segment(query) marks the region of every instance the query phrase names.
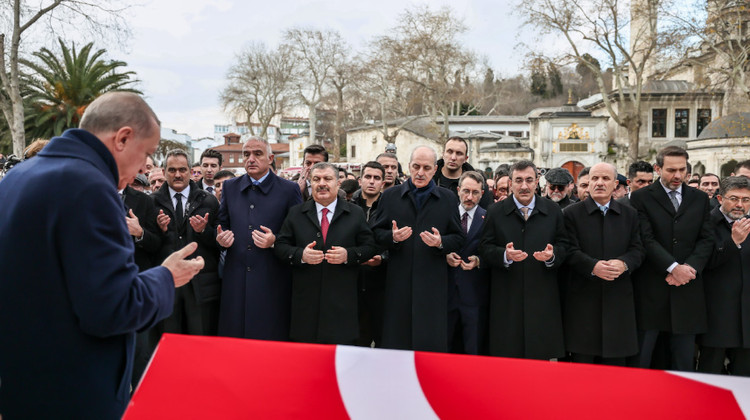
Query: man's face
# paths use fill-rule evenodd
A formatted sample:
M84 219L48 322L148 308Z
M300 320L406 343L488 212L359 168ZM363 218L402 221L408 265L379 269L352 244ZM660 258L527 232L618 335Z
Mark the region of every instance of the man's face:
M233 177L221 177L223 178L214 179L214 194L217 199L220 203L221 200L221 196L223 187L224 180L225 181L232 178Z
M588 190L590 195L598 204L603 205L610 201L612 195L618 184L615 172L612 169L612 167L606 164L596 164L591 169L589 175L589 185Z
M654 166L657 173L661 178L661 182L663 186L670 190L677 190L686 178L687 172L687 161L685 157L681 156L665 156L664 159L663 166Z
M314 201L324 206L326 206L333 202L337 197L338 193L338 179L337 174L332 168L327 168L323 169L316 169L311 172L311 178L312 196Z
M495 197L500 201L501 201L508 197L509 191L509 183L510 179L509 176L503 176L497 180L495 191Z
M257 140L250 140L244 144L242 149L245 166L248 175L257 180L263 177L268 172L273 156L268 154L267 145Z
M120 137L126 140L120 141L121 149L116 159L119 174L118 189L121 189L128 185L133 183L136 175L145 171L146 162L148 157L156 151L160 138L160 131L157 124L153 122L150 132L145 135L131 131L127 137ZM123 132L122 128L117 135Z
M654 176L652 172L636 172L635 178L628 180L628 184L631 193L652 184Z
M699 189L707 193L710 199L718 191L719 185L719 181L718 177L714 176L703 176L700 180Z
M457 188L460 201L463 208L468 211L475 207L481 199L482 193L482 185L473 179L467 177L463 181Z
M175 191L179 192L185 189L189 184L190 179L189 179L188 174L189 168L187 159L184 156L178 155L167 157L165 172L166 170L166 182Z
M362 190L362 194L367 197L375 197L380 193L384 182L384 179L381 171L375 168L366 167L359 181L359 184Z
M466 147L463 142L456 140L451 140L446 143L443 155L444 163L445 167L450 171L456 171L460 169L467 158L466 154L467 152Z
M191 180L195 181L196 182L200 181L202 177L202 174L200 165L196 165L192 167L191 172Z
M589 191L588 193L589 183L589 175L585 175L583 176L579 176L578 181L577 187L578 195L579 199L582 201L589 197Z
M549 183L546 186L546 191L547 197L551 199L552 201L557 202L561 201L567 194L567 185L557 185Z
M749 178L750 178L750 169L744 167L740 167L737 173L732 175L735 176L743 176Z
M436 171L436 167L433 154L429 150L423 149L417 149L413 154L410 164L411 178L412 182L417 188L421 188L427 186L434 175Z
M221 168L219 165L219 159L217 158L203 157L201 161L201 169L202 177L206 180L213 180L215 175Z
M516 170L511 173L511 191L513 195L521 204L526 205L530 204L534 196L538 181L537 174L533 167L529 167L522 170Z
M623 184L621 184L618 182L614 191L613 192L613 197L614 199L618 199L624 197L627 193L627 187Z
M398 161L395 159L387 157L381 157L376 161L383 166L385 170L385 174L384 185L386 188L394 185L396 179L398 175Z
M154 169L154 162L151 156L148 156L146 161L145 170L144 174L148 177L153 169Z
M315 163L324 162L326 157L322 154L312 154L306 153L304 156L302 175L309 178L310 174L310 169Z
M340 186L343 181L347 178L346 176L346 172L344 171L338 171L338 185Z
M721 210L732 220L738 220L745 216L750 210L750 190L742 188L730 190L724 196L718 195L717 198L721 206Z
M164 174L163 170L160 168L154 168L149 175L149 182L151 186L151 190L155 192L159 190L165 181L166 180Z
M134 182L130 184L131 188L141 192L144 192L145 188L140 182L134 181Z

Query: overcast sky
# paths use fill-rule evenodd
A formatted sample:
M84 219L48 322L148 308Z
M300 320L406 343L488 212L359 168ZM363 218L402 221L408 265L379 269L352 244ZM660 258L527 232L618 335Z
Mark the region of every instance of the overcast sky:
M249 41L260 40L271 46L277 45L284 29L293 26L336 29L355 48L363 46L372 36L383 34L396 23L396 17L410 4L427 3L434 9L450 4L458 18L463 18L470 30L463 37L464 44L479 54L486 56L497 75L509 76L519 73L523 53L513 49L519 41L516 35L520 29L521 17L512 12L515 0L476 0L407 2L395 0L360 1L356 0L276 0L272 1L206 0L146 0L145 4L129 9L133 34L125 52L111 46L95 46L108 49L110 58L123 59L128 63L128 69L135 71L142 82L141 89L165 126L198 138L213 135L213 124L230 122L219 106L218 95L224 85L226 73L236 55Z

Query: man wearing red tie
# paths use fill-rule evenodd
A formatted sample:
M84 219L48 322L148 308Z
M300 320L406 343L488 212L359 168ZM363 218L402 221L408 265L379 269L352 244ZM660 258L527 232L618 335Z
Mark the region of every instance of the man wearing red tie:
M292 295L290 337L293 341L334 344L354 344L359 332L357 306L357 280L360 264L369 260L377 251L372 233L360 207L351 203L337 199L338 187L338 171L332 164L322 162L314 165L310 172L312 199L291 208L282 226L274 247L276 255L284 262L292 266Z

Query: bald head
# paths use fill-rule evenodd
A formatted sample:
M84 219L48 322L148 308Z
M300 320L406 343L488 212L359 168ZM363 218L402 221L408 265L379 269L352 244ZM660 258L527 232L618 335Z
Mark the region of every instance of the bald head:
M612 164L602 162L592 166L589 175L589 186L588 190L591 198L600 205L604 205L609 202L618 183L616 169Z
M617 171L614 165L605 162L601 162L591 167L591 171L595 171L594 170L596 167L597 171L609 171L612 176L615 180L617 177Z
M417 154L426 158L430 155L434 164L437 164L437 152L429 146L417 146L412 152L410 156L410 162L412 162Z
M152 109L139 95L129 92L108 92L95 99L86 109L83 115L79 127L101 138L107 134L116 132L122 128L128 126L132 128L137 136L153 136L160 126L160 122Z
M426 146L419 146L412 151L409 165L411 176L411 181L417 188L421 188L427 186L434 175L437 167L437 155L434 149Z

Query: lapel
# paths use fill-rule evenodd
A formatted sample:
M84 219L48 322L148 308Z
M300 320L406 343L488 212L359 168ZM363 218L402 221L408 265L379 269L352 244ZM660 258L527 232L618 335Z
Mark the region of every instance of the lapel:
M169 197L169 191L166 182L165 182L160 190L153 194L156 203L158 203L163 210L172 218L174 218L174 212L171 197Z
M679 208L678 207L677 216L680 216L686 212L688 207L696 200L698 194L697 189L687 186L684 182L682 185L682 201Z
M676 213L673 205L663 186L660 181L660 177L649 187L649 192L657 203L658 203L673 217ZM686 185L683 185L683 205L684 203L685 194Z
M322 233L321 229L320 224L317 217L317 211L315 203L313 200L303 202L302 211L316 228L318 233Z
M336 222L336 220L340 218L343 213L349 213L350 210L348 206L350 204L345 201L340 199L338 199L338 200L335 211L331 220L331 222L329 228Z
M480 233L482 226L484 222L484 218L486 214L486 211L480 207L477 207L476 211L475 211L471 226L468 233L467 232L466 241L467 243Z

